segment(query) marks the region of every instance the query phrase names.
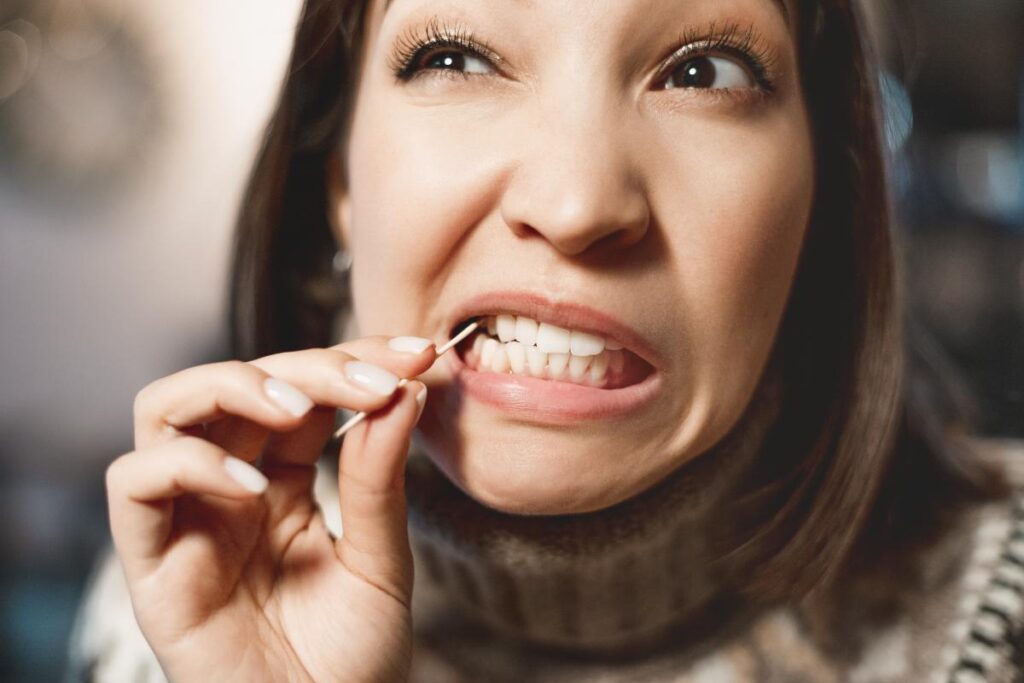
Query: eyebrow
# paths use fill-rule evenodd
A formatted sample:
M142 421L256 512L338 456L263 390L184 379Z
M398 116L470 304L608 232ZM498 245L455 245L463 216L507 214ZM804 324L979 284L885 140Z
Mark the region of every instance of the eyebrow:
M790 14L785 0L766 0L769 2L780 12L786 26L789 27L790 23ZM388 9L394 4L395 0L386 0L384 9L382 15L387 13ZM516 3L522 5L533 4L532 0L515 0Z

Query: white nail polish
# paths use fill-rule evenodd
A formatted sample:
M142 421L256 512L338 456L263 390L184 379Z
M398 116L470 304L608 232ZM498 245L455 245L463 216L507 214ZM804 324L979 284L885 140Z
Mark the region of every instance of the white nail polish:
M264 381L264 391L274 402L287 411L297 417L304 415L314 406L313 401L300 390L278 378L270 377Z
M383 396L389 396L394 393L399 381L397 376L381 367L362 361L353 360L347 362L344 366L344 371L347 378L357 384L373 392Z
M396 351L417 354L422 352L435 342L428 339L412 336L402 336L388 339L388 348Z
M246 489L255 493L261 493L265 491L269 483L267 477L254 467L242 460L231 456L227 456L224 462L224 467L227 472L232 478Z
M418 405L418 411L416 420L417 422L422 415L423 409L424 409L427 396L427 389L425 385L420 390L415 397Z

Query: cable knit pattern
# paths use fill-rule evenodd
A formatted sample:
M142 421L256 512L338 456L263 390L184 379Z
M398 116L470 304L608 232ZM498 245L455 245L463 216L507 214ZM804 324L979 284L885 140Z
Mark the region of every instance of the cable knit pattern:
M852 610L841 632L827 635L841 643L838 651L822 642L811 613L798 604L743 615L741 606L713 601L692 620L701 626L682 626L668 641L637 656L583 656L495 635L466 611L465 589L457 580L437 583L429 576L417 580L417 647L412 680L416 683L510 682L565 683L580 681L652 683L978 683L982 682L1019 683L1024 681L1024 563L1024 447L1023 443L975 440L980 453L1005 463L1016 492L1011 500L980 504L966 512L940 542L929 548L921 564L927 570L919 587L904 597L903 610L882 621L870 621ZM635 584L613 597L622 604L643 598L648 586ZM579 608L576 602L563 603L556 598L548 610L560 614ZM578 567L577 579L591 582L585 562ZM852 586L870 600L870 588ZM453 598L460 610L452 610Z

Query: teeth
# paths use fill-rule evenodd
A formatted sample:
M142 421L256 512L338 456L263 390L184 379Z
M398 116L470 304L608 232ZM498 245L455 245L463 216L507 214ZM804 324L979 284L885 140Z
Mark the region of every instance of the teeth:
M515 324L515 338L520 342L527 346L533 346L536 342L538 331L538 323L533 319L523 316L517 316Z
M504 314L496 316L496 329L498 337L501 342L507 342L511 341L515 338L516 330L516 317L512 315Z
M510 342L504 345L504 349L507 354L510 366L513 373L519 374L523 374L526 366L526 349L521 342Z
M482 317L480 332L474 339L468 353L479 368L501 373L511 372L516 374L602 385L609 372L614 376L623 373L625 361L623 345L599 335L565 328L548 323L539 323L532 318L510 314L497 314Z
M609 363L610 352L604 352L594 357L589 369L589 378L591 382L595 384L600 383L604 379Z
M506 351L504 344L498 343L498 345L494 352L492 357L490 360L490 369L497 373L503 373L508 371L510 366L509 361L509 357Z
M549 378L556 379L560 377L565 369L569 361L569 353L550 353L548 356L548 364Z
M498 314L483 317L482 324L489 334L502 342L518 341L527 347L534 346L546 353L570 353L577 356L591 357L598 355L605 349L613 351L623 349L622 345L596 334L572 330L548 323L540 323L528 317L509 314Z
M613 373L621 372L624 364L623 352L605 350L595 355L587 356L568 353L547 353L534 346L528 346L518 341L503 343L484 334L478 334L474 338L469 354L475 359L472 363L481 369L499 373L509 373L548 379L556 379L598 386L602 386L609 371Z
M500 342L492 338L486 338L482 347L480 357L480 363L482 367L491 367L491 362L496 350L500 347Z
M570 352L570 330L546 323L540 323L538 329L536 341L536 345L540 350L548 353L567 354Z
M570 355L568 366L569 368L569 376L574 380L578 380L582 379L587 370L591 360L590 356L582 356Z
M471 352L476 359L480 359L483 347L487 338L484 334L478 334L474 336L473 345L472 343Z
M530 374L536 377L544 377L545 373L545 366L548 360L548 355L534 346L527 346L525 349L527 362L530 370Z
M599 354L604 350L606 342L604 338L599 336L574 330L570 334L570 353L576 356L594 356Z

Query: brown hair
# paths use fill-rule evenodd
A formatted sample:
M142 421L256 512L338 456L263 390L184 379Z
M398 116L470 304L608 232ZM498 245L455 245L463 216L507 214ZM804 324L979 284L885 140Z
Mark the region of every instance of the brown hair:
M800 65L813 123L817 162L817 192L800 264L776 342L786 390L781 416L768 438L749 496L757 513L728 553L745 558L745 588L758 597L801 595L832 583L844 570L912 540L936 535L961 502L1007 493L1001 479L978 461L948 429L964 424L966 406L956 398L937 351L905 316L899 255L891 228L876 91L877 68L863 38L859 13L849 0L799 0L801 26ZM299 23L290 67L245 196L236 236L231 291L231 326L234 354L244 359L281 351L333 344L332 325L346 303L330 273L336 245L329 223L328 165L345 145L359 70L367 1L307 0Z

